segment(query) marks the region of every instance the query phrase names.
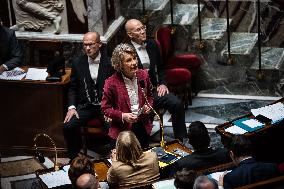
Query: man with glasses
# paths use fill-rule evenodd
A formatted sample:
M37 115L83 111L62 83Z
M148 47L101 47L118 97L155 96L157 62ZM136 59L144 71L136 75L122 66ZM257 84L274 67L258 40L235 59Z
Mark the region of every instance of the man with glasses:
M185 113L181 100L177 97L171 93L169 91L166 85L165 76L165 72L162 61L161 55L158 47L154 40L150 39L146 39L146 28L139 20L135 19L129 19L125 25L125 29L131 41L130 42L134 47L137 53L138 57L138 67L141 69L147 69L152 83L154 87L153 95L154 97L154 108L158 109L162 108L169 111L172 115L172 121L174 136L182 142L185 137L186 139Z
M114 73L109 59L105 48L100 40L100 35L96 32L89 32L84 35L83 39L84 53L76 57L72 62L71 82L68 94L68 105L69 103L68 111L64 120L64 128L63 128L65 140L66 140L68 151L68 155L71 160L76 157L80 150L81 146L81 137L77 133L77 128L86 124L90 120L94 118L100 118L105 124L101 110L100 105L104 83L105 80Z

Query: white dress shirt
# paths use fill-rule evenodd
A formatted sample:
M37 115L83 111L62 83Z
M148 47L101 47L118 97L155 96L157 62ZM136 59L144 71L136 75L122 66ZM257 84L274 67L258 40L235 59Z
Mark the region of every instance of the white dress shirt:
M146 46L145 44L141 45L137 43L136 43L133 41L131 41L131 42L136 50L137 53L141 62L141 65L142 63L144 69L149 69L150 64L150 60L148 54L146 50Z
M139 105L138 94L138 88L137 79L136 75L132 80L130 79L129 79L122 74L123 78L128 94L130 101L131 108L131 112L135 114L138 114Z

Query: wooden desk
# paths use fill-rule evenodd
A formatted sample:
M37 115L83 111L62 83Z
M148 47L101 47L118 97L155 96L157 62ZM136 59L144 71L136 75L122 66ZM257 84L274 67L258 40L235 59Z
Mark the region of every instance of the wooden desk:
M42 132L47 134L55 140L57 147L65 147L64 139L62 129L62 123L66 112L67 100L67 90L70 80L71 69L66 69L66 73L63 77L61 82L33 81L28 80L14 81L0 80L0 89L1 109L0 118L1 122L0 143L0 149L17 149L18 156L22 153L21 149L28 150L33 146L33 139L35 135ZM27 67L23 68L27 70Z
M280 151L283 147L284 141L284 120L281 121L276 123L272 125L273 124L267 124L262 128L252 132L248 132L243 135L245 135L249 137L252 143L253 147L253 154L258 160L265 161L270 161L274 162L279 163L284 161L284 155L280 155ZM231 138L233 134L226 132L225 129L233 125L232 122L239 119L247 117L250 118L254 118L254 117L250 112L249 114L242 116L231 121L217 126L215 129L217 133L221 136L222 143L226 147L230 144ZM284 98L281 99L271 104L273 104L279 102L284 102Z

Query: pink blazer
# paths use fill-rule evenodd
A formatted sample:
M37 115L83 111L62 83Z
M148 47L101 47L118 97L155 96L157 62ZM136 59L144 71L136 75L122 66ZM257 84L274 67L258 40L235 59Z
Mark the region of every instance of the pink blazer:
M112 119L108 134L111 138L116 139L118 135L121 131L127 130L131 130L132 124L130 123L122 122L122 113L131 113L131 108L130 101L127 90L122 77L121 73L117 72L106 80L103 91L103 95L101 105L102 110L105 116ZM145 86L145 91L148 101L151 106L153 105L152 86L150 79L146 70L139 69L136 74L137 76L138 88L139 108L141 108L146 102L145 98L143 94L142 89L139 84L139 81L144 80ZM152 128L152 124L150 118L148 114L140 114L139 119L144 125L148 134L150 135Z

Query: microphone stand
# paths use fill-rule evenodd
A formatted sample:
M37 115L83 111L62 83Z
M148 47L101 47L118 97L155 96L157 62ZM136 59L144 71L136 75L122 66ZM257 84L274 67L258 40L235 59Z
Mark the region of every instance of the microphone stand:
M46 134L42 133L40 133L36 135L34 139L34 147L38 155L40 154L40 156L42 156L38 151L36 142L37 142L38 137L43 136L49 139L49 140L53 146L54 148L55 153L55 157L54 170L57 171L59 170L59 167L57 163L57 151L55 143L51 137Z
M145 88L145 84L143 80L142 80L138 83L140 83L140 86L142 90L146 103L158 118L159 119L160 127L160 145L164 150L165 148L164 133L163 123L159 115L156 111L150 104L148 101L144 88ZM141 86L143 85L144 87Z

